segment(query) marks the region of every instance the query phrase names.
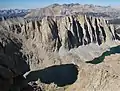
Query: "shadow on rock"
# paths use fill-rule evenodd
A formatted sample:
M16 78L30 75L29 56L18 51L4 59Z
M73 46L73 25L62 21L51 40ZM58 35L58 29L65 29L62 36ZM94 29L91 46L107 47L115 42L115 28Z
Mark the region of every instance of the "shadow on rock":
M110 48L110 51L108 51L104 52L101 56L94 59L90 61L86 61L86 63L97 64L98 64L104 61L105 57L105 56L109 56L109 55L118 53L119 55L120 51L120 46L118 46Z
M78 70L76 65L70 64L66 64L62 65L57 65L46 68L41 70L35 71L30 72L26 77L26 80L27 78L28 82L35 81L37 81L39 78L41 82L47 84L53 83L53 82L59 86L61 86L59 87L67 85L72 84L77 80Z
M4 48L4 52L8 58L9 57L10 57L12 61L11 62L7 62L9 66L8 66L11 70L10 65L14 71L17 75L20 75L25 73L30 70L29 64L27 63L27 59L25 55L23 55L22 51L21 53L22 47L22 43L21 43L16 39L14 39L10 41L9 40L6 46Z
M29 65L27 62L27 59L25 55L21 52L22 48L22 43L15 38L12 39L8 38L0 33L0 37L1 35L0 40L1 40L0 43L0 91L9 91L7 90L14 91L19 91L17 90L13 90L16 89L21 89L22 87L22 85L21 85L24 79L21 76L25 73L30 70Z

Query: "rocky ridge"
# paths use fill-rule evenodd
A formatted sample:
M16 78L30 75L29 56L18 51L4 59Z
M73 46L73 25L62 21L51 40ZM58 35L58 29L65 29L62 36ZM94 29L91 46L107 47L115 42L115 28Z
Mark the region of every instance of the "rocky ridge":
M109 6L101 6L95 5L89 4L91 5L87 4L84 4L84 5L77 3L76 4L72 3L70 4L62 4L64 5L57 4L53 4L45 7L43 8L30 10L32 11L24 17L27 18L32 18L36 17L37 18L41 18L47 16L62 16L69 15L80 14L92 16L97 17L111 18L115 19L113 18L116 18L120 16L120 9L117 9L113 7Z
M5 9L7 10L3 9L1 10L0 11L0 21L5 20L11 18L19 17L23 17L28 14L29 10L27 9L8 9L10 10Z
M11 23L5 25L9 25L5 28L22 40L23 44L25 44L24 46L30 50L28 50L29 52L27 53L31 53L32 57L36 57L32 55L37 55L41 53L37 50L41 48L41 51L53 52L57 52L61 55L63 55L67 52L72 50L70 49L78 48L78 50L80 46L82 47L93 44L94 46L98 47L97 49L99 49L99 46L100 45L108 44L115 40L116 40L116 35L114 30L114 26L107 24L107 21L102 18L101 19L99 18L89 17L81 15L79 15L77 16L56 17L48 17L41 19L43 20L35 21L24 21L24 20L17 24L13 24L9 21L6 21L2 24L7 23ZM39 60L39 56L38 58L35 60ZM3 24L2 28L4 26Z
M81 64L85 64L86 61L93 60L98 57L102 55L102 53L106 52L106 51L110 50L111 47L116 46L120 43L116 42L118 41L118 37L115 36L118 35L114 30L114 26L110 24L108 24L106 20L102 18L99 18L81 15L75 15L77 16L51 17L53 16L46 17L40 20L25 20L22 18L18 18L14 20L13 19L9 19L5 21L0 22L0 29L1 49L0 54L1 52L1 57L8 57L7 63L3 58L0 65L1 66L0 70L5 70L6 73L0 73L1 78L5 76L10 76L4 79L10 79L10 84L8 84L9 86L14 83L11 80L16 77L23 76L24 73L30 71L42 69L53 65L67 64L71 63L80 66ZM81 66L80 69L82 69Z

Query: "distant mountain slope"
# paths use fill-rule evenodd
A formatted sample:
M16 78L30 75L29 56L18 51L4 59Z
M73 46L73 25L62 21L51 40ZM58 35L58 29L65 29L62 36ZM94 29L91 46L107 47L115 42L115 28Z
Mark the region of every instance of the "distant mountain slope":
M30 10L32 11L24 17L27 17L25 18L35 17L40 18L46 16L59 16L78 14L84 14L93 16L98 17L104 17L111 18L115 18L119 16L120 16L120 9L116 9L110 6L100 6L94 5L90 4L92 5L84 4L86 5L76 4L65 4L61 5L57 4L52 4L52 5L39 9Z
M22 17L26 15L27 13L28 15L29 10L21 9L11 9L9 10L0 10L0 20L9 18L18 17Z

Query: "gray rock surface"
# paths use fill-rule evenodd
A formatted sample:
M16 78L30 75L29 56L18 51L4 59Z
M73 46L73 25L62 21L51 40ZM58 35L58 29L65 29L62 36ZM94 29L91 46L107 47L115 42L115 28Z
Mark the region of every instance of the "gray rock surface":
M114 29L113 25L109 24L108 25L106 20L102 18L97 18L84 15L78 15L74 16L54 17L46 17L40 20L35 20L29 21L31 20L25 20L21 18L18 18L14 20L10 20L2 21L0 27L6 32L10 31L8 32L13 36L14 36L22 43L17 45L19 46L21 45L21 52L25 55L28 62L31 68L42 68L55 64L60 64L61 62L59 59L63 56L71 54L75 55L80 53L80 55L78 55L83 61L90 60L94 59L95 57L99 56L111 46L113 46L118 45L116 41L117 39ZM85 50L89 50L89 52L87 51ZM97 54L95 53L98 52Z
M23 76L23 74L29 71L37 70L45 68L54 65L67 64L71 63L79 65L83 64L84 65L86 60L87 61L93 60L96 58L100 56L106 51L110 50L111 47L116 46L120 43L118 43L118 39L116 36L117 32L114 31L114 29L113 25L109 24L108 24L106 20L102 18L98 18L84 15L74 15L70 16L59 17L53 16L44 17L43 19L39 20L28 20L21 18L11 19L5 20L0 22L0 70L2 70L0 73L0 79L4 80L9 79L9 83L11 83L7 85L10 87L14 84L14 80L16 77ZM14 88L17 89L21 89L20 87L18 88ZM3 90L6 91L8 90Z
M24 17L27 18L41 18L47 16L63 16L68 15L81 14L85 14L91 16L97 17L112 18L116 18L120 16L120 11L119 7L117 10L115 7L107 6L102 6L94 5L90 4L92 5L86 4L84 5L80 4L76 3L78 4L65 4L61 5L57 4L53 4L45 7L43 8L30 10L32 11Z
M25 57L22 52L19 51L23 48L21 48L22 45L20 41L15 38L15 36L11 36L11 34L10 33L3 30L1 30L0 33L0 91L8 91L14 83L14 78L16 78L16 77L21 75L21 76L25 73L30 70L29 67L28 63L27 65L27 59L26 61Z

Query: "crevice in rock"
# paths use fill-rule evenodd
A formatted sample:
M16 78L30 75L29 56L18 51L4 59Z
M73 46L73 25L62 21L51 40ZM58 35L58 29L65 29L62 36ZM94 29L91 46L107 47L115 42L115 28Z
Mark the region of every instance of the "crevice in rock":
M76 21L78 28L78 34L79 38L78 36L79 40L79 45L83 45L83 36L84 38L83 30L80 23L78 23L80 22L76 20Z
M40 27L41 25L39 21L36 21L36 24L39 31L40 33Z
M62 46L59 35L58 34L58 28L57 23L53 20L48 18L48 25L49 25L53 38L52 36L52 40L55 40L55 45L54 46L57 47L57 52L61 46ZM56 45L57 45L58 46L56 46Z
M72 21L73 19L73 29L75 40L74 40L77 47L79 46L79 40L77 30L76 22L73 17Z
M17 34L20 34L21 32L21 27L19 25L15 25L15 26L17 30Z
M15 27L16 26L12 25L8 27L10 27L10 31L11 29L14 34L15 30Z
M106 36L105 31L103 26L100 26L101 30L102 30L102 34L104 38L104 41L106 41Z
M68 43L69 51L70 49L75 47L75 42L74 41L75 39L71 31L69 30L67 31L68 37Z
M87 45L87 42L84 38L84 45Z
M90 18L87 18L91 28L92 32L92 39L93 41L91 42L96 43L96 39L95 30L90 20Z
M114 34L113 34L110 26L108 26L109 29L112 35L112 40L115 40Z
M91 43L91 40L88 28L87 23L84 23L84 27L86 32L87 42L87 44Z
M115 39L120 40L120 37L117 33L115 29L115 31Z
M95 23L96 29L97 41L99 45L103 43L102 42L100 38L100 33L99 28L97 23L97 19L95 17Z
M32 22L32 26L35 31L35 21L30 21Z

